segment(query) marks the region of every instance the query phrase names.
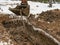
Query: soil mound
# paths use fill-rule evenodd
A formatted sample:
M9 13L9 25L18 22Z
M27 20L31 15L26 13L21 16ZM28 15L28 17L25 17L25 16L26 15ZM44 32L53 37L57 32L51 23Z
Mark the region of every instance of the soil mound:
M60 10L58 9L54 9L56 10L52 10L44 12L42 12L41 15L40 13L38 18L45 20L43 21L51 22L55 21L60 20Z

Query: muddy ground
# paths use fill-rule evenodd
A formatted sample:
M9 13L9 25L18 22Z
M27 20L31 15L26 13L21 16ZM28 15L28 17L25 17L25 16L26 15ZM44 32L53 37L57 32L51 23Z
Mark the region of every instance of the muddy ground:
M33 18L36 16L31 16L29 19L29 20L32 24L33 25L44 30L45 31L50 34L58 40L60 41L60 10L58 9L54 9L56 10L45 11L47 12L43 12L40 14L36 14L39 16L37 18ZM32 15L32 14L31 13L31 15Z
M24 21L24 26L21 20L15 19L15 18L8 18L9 16L3 15L3 16L0 16L0 19L1 21L0 21L0 41L5 41L5 42L8 42L9 39L11 39L11 42L10 43L14 44L14 45L59 45L56 43L52 39L46 36L45 34L39 31L33 29L32 25L36 26L36 27L39 27L39 25L38 25L39 23L41 24L40 22L38 23L38 20L36 19L36 20L33 18L33 19L31 18L32 16L29 18L29 21L32 25L28 24L26 21ZM41 27L40 27L42 29L41 27L42 27L42 25L40 25ZM45 29L45 28L42 28ZM1 17L3 17L1 18ZM1 14L2 15L2 14ZM5 17L6 16L6 17ZM34 17L34 16L33 16ZM31 19L30 18L31 18ZM31 20L32 19L32 20ZM37 21L36 21L37 20ZM30 22L31 21L31 22ZM34 21L34 22L33 21ZM35 21L36 21L36 22ZM32 22L33 22L33 23ZM46 31L47 31L47 30Z

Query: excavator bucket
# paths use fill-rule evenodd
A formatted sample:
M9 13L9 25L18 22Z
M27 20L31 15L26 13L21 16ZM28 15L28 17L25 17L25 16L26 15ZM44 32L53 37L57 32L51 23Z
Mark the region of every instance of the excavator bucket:
M23 16L28 16L30 11L30 7L27 3L27 0L22 0L21 5L18 5L14 8L10 8L8 9L17 15L21 15L21 12Z

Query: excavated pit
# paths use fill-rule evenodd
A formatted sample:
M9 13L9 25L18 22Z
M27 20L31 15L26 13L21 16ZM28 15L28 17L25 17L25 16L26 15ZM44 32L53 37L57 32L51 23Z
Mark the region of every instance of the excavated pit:
M32 25L29 25L27 22L24 21L25 27L23 26L23 24L21 20L10 19L8 20L6 19L6 20L4 20L2 22L0 22L1 23L0 28L1 29L0 31L2 36L4 36L5 40L2 38L2 40L4 40L4 41L7 40L5 37L8 37L9 39L11 39L11 43L13 43L13 45L59 45L53 41L51 38L47 36L44 33L41 32L33 29ZM6 32L7 32L2 34L3 31ZM7 33L8 36L5 35ZM2 27L4 27L2 28ZM5 35L5 36L4 36Z

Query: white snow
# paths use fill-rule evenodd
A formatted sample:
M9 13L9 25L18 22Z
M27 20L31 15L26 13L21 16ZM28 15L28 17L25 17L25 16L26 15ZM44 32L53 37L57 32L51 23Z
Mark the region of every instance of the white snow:
M51 8L47 6L50 4L45 3L35 2L31 2L30 0L29 4L31 8L30 9L30 13L34 14L41 13L43 11L51 10L56 9L60 9L60 4L53 4L53 7Z
M14 45L10 43L11 41L10 39L8 42L0 41L0 45Z
M53 7L52 8L48 7L49 4L48 3L44 3L36 2L28 1L28 3L30 6L30 13L33 14L38 14L42 12L43 11L51 10L56 9L60 9L60 4L55 3L57 4L53 4ZM16 3L17 4L20 4L22 2L18 1L4 1L6 2L2 1L0 4L1 5L0 8L0 12L10 14L14 14L12 12L8 10L9 8L10 7L14 7L12 8L16 7ZM13 5L11 5L12 3ZM2 12L2 10L3 10L3 11ZM14 5L14 4L15 4L15 5Z

